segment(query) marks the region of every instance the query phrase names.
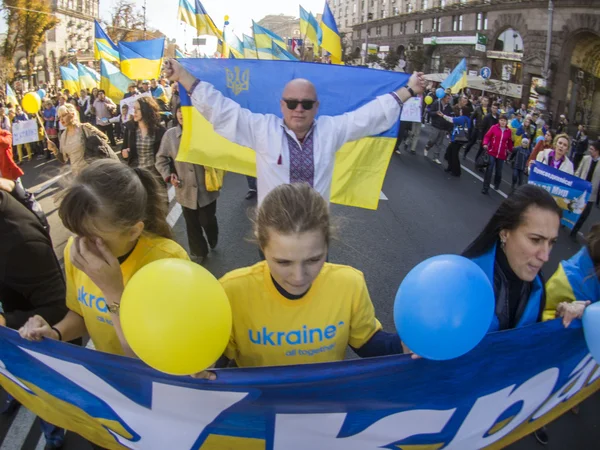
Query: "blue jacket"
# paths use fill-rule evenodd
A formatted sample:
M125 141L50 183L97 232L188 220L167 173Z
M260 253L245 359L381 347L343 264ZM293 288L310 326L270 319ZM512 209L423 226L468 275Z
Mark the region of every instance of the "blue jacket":
M470 132L471 125L471 121L469 117L465 116L461 116L457 117L453 117L452 119L454 126L451 135L451 141L455 143L455 137L459 132L462 127L465 131L465 135L468 139Z
M494 288L495 299L496 303L495 310L495 314L492 323L488 332L500 331L500 318L508 316L508 290L506 278L499 268L496 267L496 245L486 253L478 257L472 259L487 275ZM538 322L544 301L544 287L542 279L539 274L535 279L524 310L515 328L524 327Z

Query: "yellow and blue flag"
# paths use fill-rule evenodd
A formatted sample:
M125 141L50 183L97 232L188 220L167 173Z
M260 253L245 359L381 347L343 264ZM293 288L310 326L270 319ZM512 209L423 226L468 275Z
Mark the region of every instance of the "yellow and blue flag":
M98 87L99 79L96 81L92 75L84 65L78 63L77 66L79 79L79 83L80 89L87 89L91 90Z
M165 37L156 39L132 42L119 42L119 50L121 62L121 69L122 73L131 79L146 79L159 78L163 61Z
M272 41L274 41L284 48L288 46L287 45L283 38L274 33L267 29L259 25L253 21L253 32L257 50L262 48L271 50L272 46Z
M198 35L208 35L215 36L219 38L222 37L222 33L217 27L212 19L208 14L203 6L199 0L195 0L195 9L197 23L196 27Z
M321 23L322 36L321 43L321 48L325 50L329 53L333 64L342 64L342 53L341 38L333 15L327 2L325 2L325 6Z
M301 35L305 38L309 39L315 46L319 46L321 42L322 36L322 31L320 26L318 22L311 12L306 11L301 5L300 8L300 27Z
M183 22L195 28L196 28L197 22L196 17L196 13L194 7L186 0L180 0L178 11L178 19Z
M119 63L119 53L118 49L116 45L102 28L98 21L94 21L95 23L95 34L94 57L97 60L104 59L111 62Z
M105 60L101 60L101 74L100 89L104 90L107 97L111 98L116 103L123 99L125 94L127 91L129 86L132 82L132 80L124 75L119 69Z
M467 87L467 65L466 60L464 57L448 76L440 85L445 89L450 88L452 93L454 94Z
M298 58L296 57L285 49L280 46L274 41L273 40L272 46L273 60L294 61L298 61Z
M63 89L67 89L72 93L80 91L79 78L79 73L77 67L72 64L69 64L69 67L60 67Z
M241 59L244 58L244 45L240 40L234 33L234 32L228 29L224 29L223 36L225 42L224 51L225 49L224 57L230 57L232 56L237 59Z
M19 104L16 95L14 91L8 83L6 83L6 95L7 103L12 103L13 107Z
M244 57L244 58L249 59L258 59L258 56L255 42L253 38L243 34Z
M404 73L320 64L308 64L297 61L282 62L273 61L219 59L183 59L180 63L196 77L210 83L224 95L252 112L281 116L280 105L281 93L288 82L296 78L306 78L315 84L320 100L319 114L335 116L353 111L379 96L395 90L407 83L409 75ZM378 136L372 136L345 144L336 154L330 200L335 203L377 210L381 188L397 138L398 122L394 127ZM230 142L216 133L210 123L192 106L188 95L182 89L181 96L185 124L178 160L254 176L256 175L255 154L252 150Z

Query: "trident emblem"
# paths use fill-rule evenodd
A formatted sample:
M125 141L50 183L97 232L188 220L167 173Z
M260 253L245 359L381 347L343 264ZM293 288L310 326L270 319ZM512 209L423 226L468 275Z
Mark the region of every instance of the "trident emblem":
M249 69L247 69L242 73L240 78L240 67L234 67L235 74L230 70L226 68L227 87L231 89L236 96L243 91L249 89Z

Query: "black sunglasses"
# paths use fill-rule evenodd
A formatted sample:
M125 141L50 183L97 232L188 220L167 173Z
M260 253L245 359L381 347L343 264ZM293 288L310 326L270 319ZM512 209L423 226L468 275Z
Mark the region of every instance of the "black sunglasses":
M303 100L287 99L283 99L283 100L286 104L288 109L293 110L295 110L299 104L301 104L303 109L306 110L311 110L316 102L316 100Z

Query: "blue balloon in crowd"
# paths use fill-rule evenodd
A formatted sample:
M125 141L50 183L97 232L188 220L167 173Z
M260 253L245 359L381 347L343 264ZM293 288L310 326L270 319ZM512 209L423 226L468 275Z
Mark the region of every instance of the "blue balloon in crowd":
M585 308L585 311L582 320L584 335L588 349L597 363L600 361L600 302L595 302Z
M446 94L444 89L442 88L438 88L436 91L436 95L438 99L440 99L444 98Z
M38 96L39 94L40 99L44 99L46 95L46 91L43 89L39 89L37 92Z
M479 266L465 257L454 255L440 255L423 261L411 270L402 282L397 293L394 306L394 317L396 328L404 344L414 353L428 359L437 360L446 360L458 357L470 351L481 341L488 331L492 322L495 308L495 298L493 288L487 276Z
M225 21L224 24L225 25L229 25L229 21Z

